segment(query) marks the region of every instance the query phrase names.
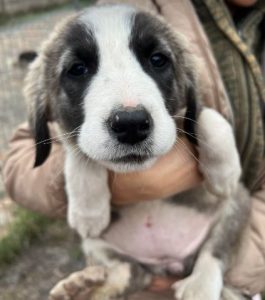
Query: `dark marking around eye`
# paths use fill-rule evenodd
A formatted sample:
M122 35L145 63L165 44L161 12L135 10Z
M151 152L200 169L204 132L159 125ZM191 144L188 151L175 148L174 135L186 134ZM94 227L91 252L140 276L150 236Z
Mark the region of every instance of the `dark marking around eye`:
M173 65L171 54L161 41L168 38L167 29L155 18L145 13L137 13L134 17L132 21L133 22L129 46L144 70L156 83L162 94L165 100L165 104L170 114L174 114L178 106L177 92L178 90L175 69Z
M68 76L71 78L78 78L83 77L88 73L88 69L86 65L84 63L80 62L78 63L74 63L67 72Z
M83 104L85 95L93 78L97 74L99 63L99 52L95 37L94 36L92 31L87 28L84 24L76 22L71 25L65 34L64 39L65 49L69 49L72 57L71 61L67 61L60 78L60 84L63 92L60 99L60 111L58 112L67 130L70 131L81 125L84 119Z
M160 70L164 68L169 64L169 60L167 56L161 53L157 52L157 53L152 54L149 59L152 66L153 67Z

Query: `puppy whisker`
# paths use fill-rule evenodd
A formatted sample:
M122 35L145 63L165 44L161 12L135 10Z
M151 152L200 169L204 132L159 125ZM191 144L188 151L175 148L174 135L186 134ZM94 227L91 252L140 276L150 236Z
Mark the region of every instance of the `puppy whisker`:
M65 139L67 139L76 135L79 133L79 130L81 126L76 127L74 130L70 131L72 132L67 132L63 134L55 136L51 138L40 141L39 142L34 144L34 146L41 144L48 144L52 142L53 141L59 141Z
M200 161L188 147L181 139L178 139L176 144L174 146L176 149L178 146L178 142L179 144L179 146L183 147L195 160L198 164L198 165L202 165L201 161ZM208 169L206 167L206 171L204 175L207 177L207 180L209 176L208 173L210 173ZM205 164L204 167L205 169Z
M182 133L189 136L194 137L198 140L198 142L204 145L210 149L214 152L217 150L208 144L210 143L208 143L203 140L203 136L196 133L194 134L192 134L182 129L178 128L177 127L177 131L180 133Z
M176 119L185 119L190 121L194 123L194 124L198 124L199 123L195 120L184 116L174 115L173 118Z
M78 156L79 154L83 154L82 153L79 148L78 146L74 146L69 152L74 156ZM54 177L54 181L55 180L63 173L64 173L64 167L65 169L64 163L62 166L57 172Z

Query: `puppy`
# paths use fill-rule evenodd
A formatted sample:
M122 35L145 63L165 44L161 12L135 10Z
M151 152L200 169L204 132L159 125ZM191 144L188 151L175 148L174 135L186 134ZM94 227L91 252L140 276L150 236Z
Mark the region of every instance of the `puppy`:
M51 292L51 299L70 299L69 285L78 289L90 284L92 300L106 300L124 296L149 286L153 274L165 275L175 274L186 278L174 285L176 300L195 300L242 299L242 295L224 285L223 277L239 244L248 216L250 200L247 192L239 182L241 171L240 163L231 126L223 117L214 110L204 107L200 101L200 93L196 83L196 68L182 36L174 31L160 18L127 5L103 5L92 7L68 19L54 31L31 66L27 79L26 90L30 116L30 122L36 141L36 156L35 167L41 165L49 155L51 144L42 142L49 140L48 121L57 121L66 156L65 168L66 190L68 197L68 223L82 236L84 253L88 259L88 268L72 275L57 285ZM160 157L172 149L180 134L187 131L191 139L197 143L200 169L206 179L204 184L187 192L164 199L159 199L115 209L117 220L111 219L110 193L108 183L107 169L117 172L128 172L148 168Z

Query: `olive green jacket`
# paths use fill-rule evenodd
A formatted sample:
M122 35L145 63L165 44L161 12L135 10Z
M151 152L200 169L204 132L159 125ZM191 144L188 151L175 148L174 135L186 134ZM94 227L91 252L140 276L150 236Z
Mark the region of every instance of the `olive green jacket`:
M219 0L192 0L198 15L210 40L212 48L214 53L233 109L235 125L235 130L238 148L241 156L243 171L243 179L247 186L253 190L259 188L262 177L265 144L264 139L264 119L263 110L265 102L265 86L261 68L261 50L264 45L265 39L265 1L261 0L256 4L254 8L248 9L250 12L235 22L223 1Z

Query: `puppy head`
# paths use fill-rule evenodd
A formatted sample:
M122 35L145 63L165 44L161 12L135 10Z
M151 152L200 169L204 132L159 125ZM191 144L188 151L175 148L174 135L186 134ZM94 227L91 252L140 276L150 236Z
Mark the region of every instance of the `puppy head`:
M48 133L47 120L54 120L58 122L62 131L72 135L64 141L67 147L75 147L88 157L116 171L127 171L143 168L171 149L176 140L176 124L173 117L185 106L187 93L192 87L191 73L183 41L174 34L163 21L147 13L138 11L134 7L123 5L104 5L90 8L67 21L57 29L43 47L39 56L32 65L27 79L26 96L29 102L32 127L34 131L37 144L36 166L41 164L48 157L50 144L42 144L41 141L49 138Z

